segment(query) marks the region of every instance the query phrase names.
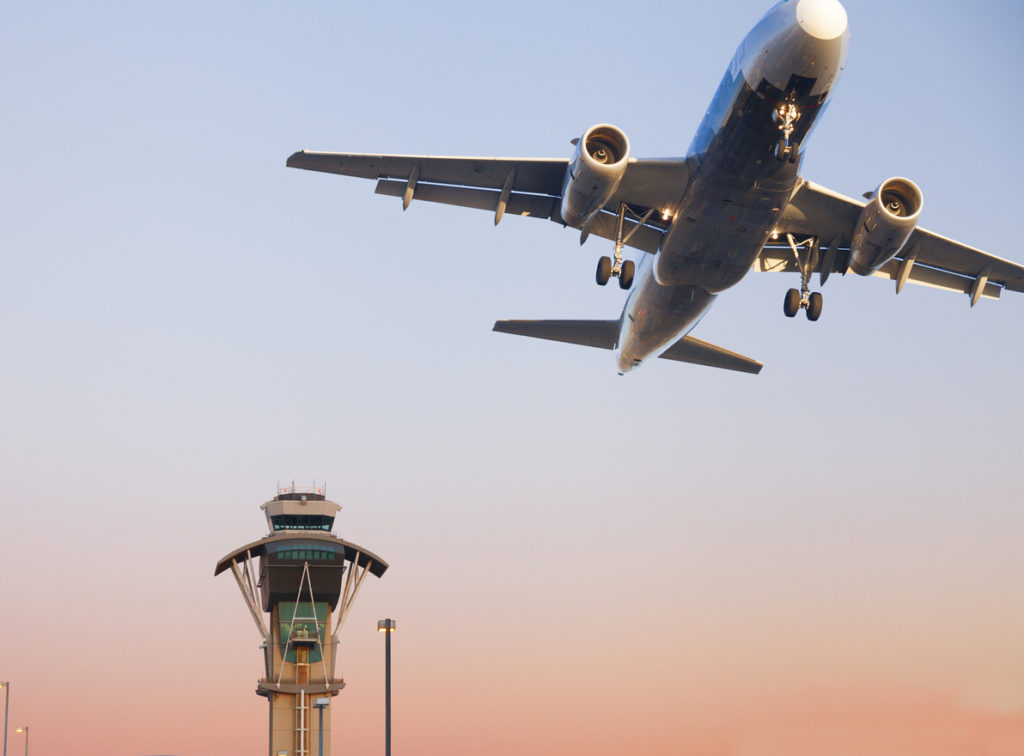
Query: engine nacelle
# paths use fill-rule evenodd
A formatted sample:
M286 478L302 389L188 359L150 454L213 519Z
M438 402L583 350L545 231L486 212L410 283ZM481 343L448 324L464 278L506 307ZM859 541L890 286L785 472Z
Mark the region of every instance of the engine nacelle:
M590 127L578 142L567 169L562 191L561 214L563 221L571 226L580 227L606 204L614 194L625 173L629 155L629 142L624 132L612 125L600 124Z
M891 178L881 184L876 190L857 221L850 246L850 268L859 275L870 275L895 256L906 243L917 224L923 205L923 196L916 183L904 178Z

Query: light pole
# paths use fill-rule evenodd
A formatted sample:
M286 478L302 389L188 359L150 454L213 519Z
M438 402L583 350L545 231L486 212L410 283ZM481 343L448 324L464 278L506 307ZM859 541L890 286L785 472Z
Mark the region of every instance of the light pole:
M29 752L29 726L24 726L22 727L17 727L16 730L17 733L24 733L26 738L25 743L25 756L28 756Z
M386 619L378 621L378 632L385 632L385 681L386 685L385 692L386 714L386 756L390 756L391 752L391 634L396 630L396 621L392 619Z
M331 700L327 697L319 697L314 700L314 707L319 710L319 737L318 741L319 747L319 756L323 756L324 717L324 710L329 704Z
M4 732L3 739L3 756L7 756L8 719L9 703L9 695L10 681L0 681L0 687L4 688L5 694Z

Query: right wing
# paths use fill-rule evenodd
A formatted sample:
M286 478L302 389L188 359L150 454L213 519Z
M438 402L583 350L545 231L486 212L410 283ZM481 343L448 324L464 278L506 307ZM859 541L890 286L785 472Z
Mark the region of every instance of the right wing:
M421 184L440 184L487 190L501 190L510 174L515 171L513 190L517 193L526 193L559 197L568 161L564 159L535 159L383 155L298 151L288 158L286 165L290 167L368 179L400 180L404 183Z
M415 199L483 210L494 213L496 225L506 213L563 222L559 211L564 178L568 164L568 159L457 157L314 152L300 151L287 158L288 167L377 180L375 193L402 198L404 209ZM625 202L638 217L651 208L656 210L675 202L684 193L691 174L691 165L688 159L631 159L615 196L587 225L587 233L614 240L618 203ZM624 229L628 246L652 253L657 252L666 224L655 211L644 223L627 217Z

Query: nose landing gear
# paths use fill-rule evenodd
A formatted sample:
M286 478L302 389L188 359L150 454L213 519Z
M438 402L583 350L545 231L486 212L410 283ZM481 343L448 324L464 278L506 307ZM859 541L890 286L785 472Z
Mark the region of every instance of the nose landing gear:
M810 292L809 283L812 274L820 259L819 240L813 236L797 243L792 234L787 233L786 237L797 263L801 276L801 286L799 290L792 288L788 290L785 296L783 309L786 317L794 317L800 309L805 309L808 320L813 322L819 320L823 306L823 296L818 292ZM805 253L801 254L801 248L806 249Z
M775 158L780 162L787 160L791 163L795 162L799 145L791 137L801 113L795 102L788 101L780 104L773 113L773 118L777 124L781 134L775 148Z

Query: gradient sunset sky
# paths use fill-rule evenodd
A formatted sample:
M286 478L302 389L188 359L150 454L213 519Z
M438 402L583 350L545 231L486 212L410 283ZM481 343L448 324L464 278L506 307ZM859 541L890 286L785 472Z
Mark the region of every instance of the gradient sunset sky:
M212 577L217 559L266 533L260 506L281 482L323 482L342 509L334 532L378 553L392 565L382 580L368 579L343 632L341 667L348 685L332 707L335 755L383 752L383 616L399 621L394 641L394 754L535 754L1024 754L1023 296L970 306L965 296L851 276L829 279L821 321L783 318L782 297L795 278L757 273L721 297L693 334L765 362L759 377L678 364L651 364L620 378L609 353L491 333L498 317L616 318L625 293L593 285L593 264L611 245L544 222L509 217L495 230L490 214L374 196L372 183L285 169L295 149L438 154L568 157L571 139L599 121L623 127L637 156L682 155L737 45L771 2L674 2L198 3L10 3L0 15L3 168L0 172L0 502L0 680L11 680L9 754L24 747L13 726L30 725L33 754L237 756L266 753L266 703L253 692L262 667L258 636L230 576ZM1023 12L1018 2L848 1L852 48L833 101L809 142L804 176L853 197L893 175L914 178L925 194L922 226L1021 262Z

